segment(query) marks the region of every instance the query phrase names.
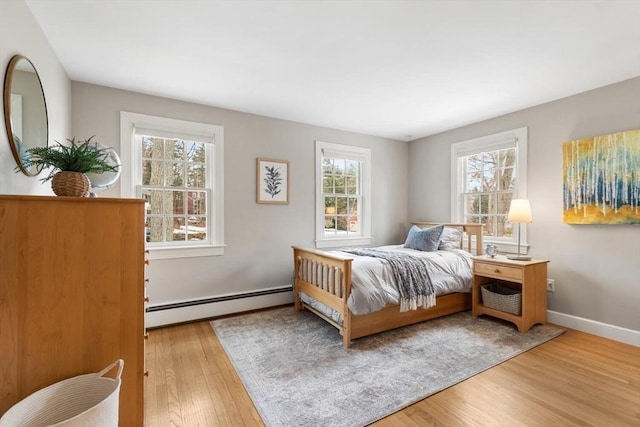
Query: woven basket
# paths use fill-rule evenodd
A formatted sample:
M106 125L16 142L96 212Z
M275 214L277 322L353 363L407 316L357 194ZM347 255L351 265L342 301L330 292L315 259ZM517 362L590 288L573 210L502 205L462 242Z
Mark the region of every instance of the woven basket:
M88 194L90 187L90 182L87 176L83 173L66 171L61 171L56 173L52 179L52 191L58 196L84 197Z
M517 315L521 315L521 308L522 292L518 290L506 287L497 283L489 283L491 284L481 285L482 301L482 305L486 307Z
M0 427L118 427L119 415L119 395L124 362L121 358L100 372L73 377L51 385L30 395L10 408L0 419ZM105 374L117 367L116 378L105 377Z

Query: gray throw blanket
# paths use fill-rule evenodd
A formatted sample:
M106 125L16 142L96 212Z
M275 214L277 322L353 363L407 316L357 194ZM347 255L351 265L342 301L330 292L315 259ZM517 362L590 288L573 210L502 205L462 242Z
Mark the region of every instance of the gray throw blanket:
M400 312L414 310L420 307L428 308L434 306L436 301L434 289L424 261L420 258L405 253L388 251L377 249L366 248L362 249L356 248L341 249L341 251L360 256L365 256L383 259L390 265L400 296Z

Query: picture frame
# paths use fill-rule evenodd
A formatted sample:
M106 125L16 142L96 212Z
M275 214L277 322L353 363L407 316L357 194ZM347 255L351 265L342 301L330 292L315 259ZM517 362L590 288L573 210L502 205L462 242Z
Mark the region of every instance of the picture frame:
M256 187L256 202L262 204L289 204L289 190L290 186L289 177L289 162L285 160L272 159L268 158L257 158L256 167L256 176L257 180Z
M567 224L640 224L640 214L637 209L640 204L640 181L638 177L640 173L640 128L620 132L574 140L566 142L562 145L563 165L563 220Z

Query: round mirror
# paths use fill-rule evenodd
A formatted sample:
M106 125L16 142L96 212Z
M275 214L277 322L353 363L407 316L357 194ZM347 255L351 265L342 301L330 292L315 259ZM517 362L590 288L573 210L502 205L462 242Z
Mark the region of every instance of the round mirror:
M4 111L5 125L11 150L20 170L28 176L35 176L41 171L38 166L25 167L25 161L28 157L28 149L38 147L46 147L48 143L48 121L46 104L41 82L36 70L30 60L23 56L17 55L10 60L5 76L4 89Z

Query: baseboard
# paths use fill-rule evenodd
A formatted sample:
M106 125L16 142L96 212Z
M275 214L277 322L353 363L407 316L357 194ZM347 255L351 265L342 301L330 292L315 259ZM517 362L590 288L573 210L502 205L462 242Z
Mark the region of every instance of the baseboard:
M617 341L636 346L640 346L640 331L637 331L579 317L547 310L547 321L551 323L588 333Z
M192 321L230 314L293 303L292 286L285 286L235 294L229 294L197 300L182 301L168 304L150 305L145 314L145 327L151 328Z

